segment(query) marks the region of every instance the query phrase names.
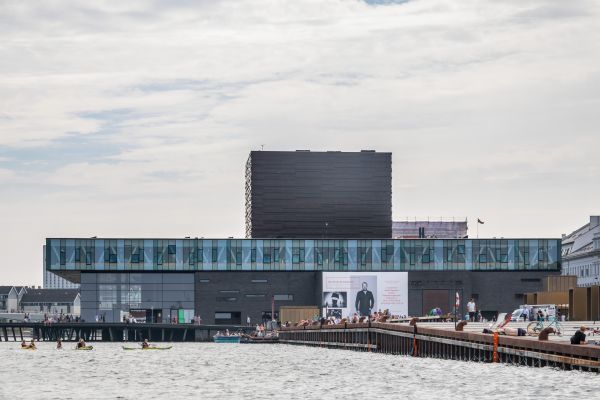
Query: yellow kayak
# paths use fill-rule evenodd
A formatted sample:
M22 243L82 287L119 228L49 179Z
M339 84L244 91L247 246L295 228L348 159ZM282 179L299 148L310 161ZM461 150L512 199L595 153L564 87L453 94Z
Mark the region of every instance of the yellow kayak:
M37 350L37 348L36 347L26 346L25 347L21 347L21 350Z
M89 345L90 346L76 347L75 350L92 350L93 348L93 346Z

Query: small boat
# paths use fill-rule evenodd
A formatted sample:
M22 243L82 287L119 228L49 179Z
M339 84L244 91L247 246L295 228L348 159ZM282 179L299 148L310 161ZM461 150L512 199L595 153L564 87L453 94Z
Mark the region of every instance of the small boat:
M215 335L214 334L213 339L215 343L240 343L241 337L242 336L236 335Z
M156 346L151 346L146 348L138 347L132 347L122 346L122 349L125 350L129 351L132 350L168 350L172 348L174 346L166 346L162 347Z
M37 350L37 348L36 347L28 346L23 346L19 349L24 350Z
M89 345L88 346L78 347L75 348L75 350L80 350L84 351L89 350L93 350L93 346Z

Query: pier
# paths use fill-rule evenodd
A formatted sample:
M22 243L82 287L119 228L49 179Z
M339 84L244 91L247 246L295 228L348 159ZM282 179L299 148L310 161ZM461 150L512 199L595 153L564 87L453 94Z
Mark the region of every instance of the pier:
M569 370L574 369L588 371L600 372L600 346L592 345L572 345L568 342L544 341L533 338L508 336L449 330L433 327L429 324L416 324L374 323L327 325L316 325L301 327L283 327L279 334L279 343L375 352L389 354L480 362L495 362L516 365L539 367L549 366Z
M41 322L5 322L0 324L0 341L19 341L33 338L39 341L55 341L59 339L66 341L78 341L82 339L89 341L119 342L128 341L141 341L145 339L155 342L194 342L211 341L214 334L218 331L223 331L227 329L231 332L243 331L245 333L249 333L255 330L255 327L227 325L162 324L95 323L55 323L49 324Z

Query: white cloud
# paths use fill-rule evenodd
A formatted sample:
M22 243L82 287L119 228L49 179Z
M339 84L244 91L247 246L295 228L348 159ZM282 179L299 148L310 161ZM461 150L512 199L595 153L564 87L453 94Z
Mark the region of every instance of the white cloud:
M429 0L374 6L358 0L257 0L188 2L146 1L74 3L58 1L38 3L4 2L0 22L0 214L5 228L0 235L6 266L17 263L40 279L38 249L47 235L168 235L239 236L243 233L243 172L248 151L264 144L266 149L375 149L394 152L394 216L432 215L486 217L485 234L497 236L555 236L586 220L600 192L599 136L600 64L599 4L595 1L549 2L541 0L481 1ZM2 271L4 276L27 284L24 272Z

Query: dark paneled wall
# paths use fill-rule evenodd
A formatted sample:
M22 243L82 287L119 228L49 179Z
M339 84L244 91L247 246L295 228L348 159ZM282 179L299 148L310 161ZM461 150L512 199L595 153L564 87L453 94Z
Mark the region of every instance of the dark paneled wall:
M471 296L476 296L477 309L491 313L500 312L511 312L523 303L522 293L533 292L542 290L543 284L543 278L549 275L560 275L558 271L484 271L478 272L466 271L417 271L409 273L409 315L422 315L428 312L427 306L433 306L426 301L437 296L436 290L448 290L448 301L444 304L436 304L435 306L441 307L444 313L451 312L454 304L456 290L461 296L460 313L466 313L466 304Z
M246 169L246 236L256 238L391 238L391 153L363 152L280 152L252 151L249 157Z
M214 312L241 312L241 322L245 325L247 316L250 316L253 324L262 322L262 312L271 312L272 295L293 295L293 300L275 302L276 310L281 306L312 306L320 304L320 293L316 290L321 287L320 281L321 273L312 271L308 272L268 272L254 271L216 272L195 272L195 312L200 315L204 324L215 324ZM256 295L264 295L264 297L256 297Z

